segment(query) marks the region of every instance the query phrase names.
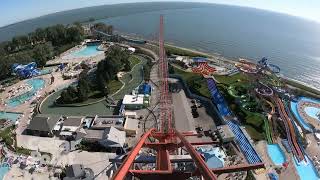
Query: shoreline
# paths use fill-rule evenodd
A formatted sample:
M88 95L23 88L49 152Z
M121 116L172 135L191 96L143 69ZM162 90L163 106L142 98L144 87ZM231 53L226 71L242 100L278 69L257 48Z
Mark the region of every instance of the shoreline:
M166 46L170 46L176 48L188 51L199 54L207 56L213 58L223 58L222 61L225 61L231 63L238 63L238 61L230 59L214 53L213 54L204 52L194 49L182 47L168 43L165 43ZM304 82L291 78L287 77L282 74L281 74L280 78L286 81L287 85L289 80L291 82L296 83L302 86L304 86L308 88L312 89L318 93L308 91L308 92L313 93L320 96L320 91L315 87L310 86L308 85ZM296 88L302 89L293 85L291 85L292 86ZM256 63L250 60L251 59L245 59L248 60L256 64ZM290 84L291 83L289 81L289 86ZM152 42L151 40L150 42Z
M311 93L316 96L319 96L316 98L320 98L320 90L315 87L309 85L304 82L291 78L287 77L284 75L280 73L280 78L285 81L286 84L295 88L298 89ZM225 62L232 63L237 63L240 62L236 60L231 58L225 57L216 53L214 53L202 52L202 51L190 48L183 47L172 44L174 43L167 42L169 43L165 43L165 46L168 46L179 49L206 56L210 58L218 59ZM147 40L147 45L149 41L150 43L148 44L154 45L158 42ZM246 60L256 64L256 62L246 58Z
M218 59L225 62L232 63L238 63L239 58L243 58L255 64L257 63L251 59L244 57L226 57L218 53L212 52L206 52L192 48L183 47L176 45L172 42L167 42L166 41L165 46L169 46L175 48L183 50L202 55L206 56L210 58ZM293 79L295 78L290 78L280 73L280 78L284 80L287 84L295 88L297 88L308 92L320 97L320 91L317 87L311 86L306 83L299 80ZM117 33L122 36L139 39L146 40L147 44L154 45L158 44L158 42L154 40L151 40L140 35L133 33L124 32L118 31L114 31Z

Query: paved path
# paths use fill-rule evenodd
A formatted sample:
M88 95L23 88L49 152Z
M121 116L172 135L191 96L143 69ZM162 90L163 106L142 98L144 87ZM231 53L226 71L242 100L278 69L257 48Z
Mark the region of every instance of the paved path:
M175 128L179 131L181 132L190 131L194 130L195 125L194 124L194 120L191 113L191 108L184 91L182 90L176 93L172 93L172 98L173 102L174 112Z

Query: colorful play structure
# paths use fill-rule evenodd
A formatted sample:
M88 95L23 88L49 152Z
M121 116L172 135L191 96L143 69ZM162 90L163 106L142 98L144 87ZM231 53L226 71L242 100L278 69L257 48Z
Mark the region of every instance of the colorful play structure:
M256 86L255 91L259 96L267 101L268 99L276 106L281 119L285 126L288 142L290 147L298 162L305 160L304 152L298 140L298 132L296 125L294 121L289 113L287 105L280 99L279 95L282 95L284 92L281 93L273 90L273 89L260 81L265 75L265 73L272 75L276 74L280 72L280 68L278 66L268 63L268 59L264 57L256 64L244 61L240 62L243 64L238 65L239 70L245 73L252 74L253 71L258 75L253 76L256 81L259 82ZM269 134L267 136L271 141L272 136ZM270 133L271 127L265 129ZM268 119L271 120L271 112L268 116ZM243 70L244 65L247 69ZM274 109L273 104L271 109ZM269 123L267 120L265 124ZM247 70L252 68L253 70Z
M192 71L195 73L206 75L209 75L216 71L217 70L213 67L209 66L207 62L201 62L197 64L199 65L197 66L192 68Z
M16 75L21 78L28 78L40 75L41 73L37 68L37 64L35 62L31 62L31 63L25 65L19 64L16 63L12 65L12 73Z

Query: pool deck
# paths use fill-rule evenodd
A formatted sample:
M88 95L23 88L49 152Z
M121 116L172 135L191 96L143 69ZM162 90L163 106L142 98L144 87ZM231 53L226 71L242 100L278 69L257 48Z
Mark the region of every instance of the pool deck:
M12 107L6 106L4 106L3 102L0 106L0 111L5 111L12 112L23 113L23 115L19 122L19 124L16 130L16 134L21 134L26 127L30 119L29 118L35 106L30 104L36 97L33 97L32 99L27 102L16 107ZM39 91L37 95L43 97L47 95L50 91L54 90L63 85L67 84L71 84L74 80L75 79L67 80L63 80L63 79L60 72L54 72L52 73L55 78L55 80L53 84L49 85L50 80L51 76L50 74L44 75L38 78L41 78L45 80L45 84L44 88ZM29 80L27 79L26 79L6 88L6 91L0 94L0 97L4 99L9 89L14 86L19 86L25 83Z
M104 53L100 53L94 56L86 57L72 57L69 55L75 51L79 50L83 48L83 46L76 46L63 53L59 56L58 56L54 59L47 62L46 64L49 65L53 64L68 63L78 63L85 60L88 60L92 62L97 62L105 58L105 54ZM69 56L71 57L68 57Z
M312 124L316 129L320 129L320 120L314 118L310 116L305 112L305 108L308 107L312 107L319 108L320 110L320 104L318 104L316 103L303 100L300 100L297 105L298 112L303 119L308 123Z
M267 145L266 141L262 141L258 142L259 143L255 145L257 152L261 155L261 159L262 158L266 168L266 173L259 174L257 176L256 174L256 179L270 179L266 177L266 174L267 173L272 172L276 174L275 167L279 167L280 166L275 166L268 154L267 149ZM295 180L299 180L299 177L292 161L292 154L287 153L285 150L285 149L280 142L280 141L278 138L278 143L282 150L285 154L287 162L289 159L289 164L287 168L282 168L281 173L277 175L279 175L279 179L286 179Z

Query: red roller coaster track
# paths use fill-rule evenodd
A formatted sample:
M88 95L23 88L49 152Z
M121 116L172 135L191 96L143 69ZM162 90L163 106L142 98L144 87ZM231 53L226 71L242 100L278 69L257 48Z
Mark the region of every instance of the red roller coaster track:
M246 165L234 167L215 169L209 169L205 162L198 152L193 148L192 144L187 141L186 136L193 136L193 134L189 132L181 133L174 129L171 122L172 120L172 112L171 103L168 86L168 63L165 55L163 33L163 16L160 16L159 51L159 68L161 84L160 95L160 126L158 129L154 128L146 132L125 159L120 167L113 177L114 180L122 180L129 176L131 176L143 179L150 179L154 180L159 179L186 179L192 176L201 176L205 179L210 180L218 179L214 173L214 172L221 173L242 170L250 170L264 167L263 163L252 165ZM195 164L196 170L192 172L187 172L176 170L173 167L170 160L169 153L177 152L176 149L183 147L190 155ZM134 169L134 162L142 148L148 148L154 150L156 153L156 157L155 168L148 170ZM195 142L196 145L208 144L208 142ZM147 141L151 136L156 141L154 142Z

